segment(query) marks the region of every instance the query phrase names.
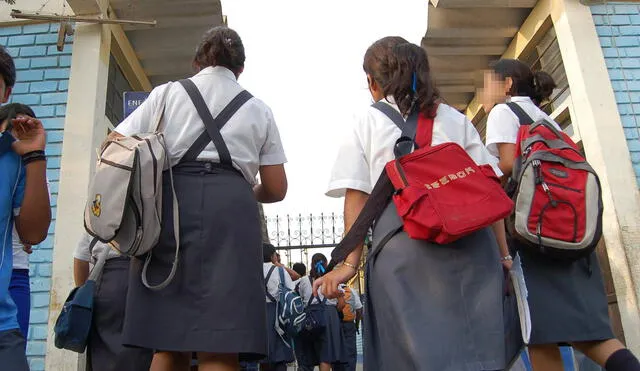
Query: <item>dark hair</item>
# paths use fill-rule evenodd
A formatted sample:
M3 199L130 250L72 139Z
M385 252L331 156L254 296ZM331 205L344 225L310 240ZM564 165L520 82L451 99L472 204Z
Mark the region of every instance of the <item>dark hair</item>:
M315 279L321 277L327 273L327 269L328 263L327 259L325 255L321 253L317 253L312 256L311 265L311 269L309 274L311 278Z
M241 39L237 32L225 26L220 26L209 29L203 36L202 40L197 48L193 63L201 69L210 66L220 66L225 67L237 74L241 72L245 62L245 50Z
M300 263L295 263L292 268L292 269L302 277L303 276L305 276L307 267L303 263L299 262Z
M24 104L18 103L11 103L0 106L0 124L7 120L11 120L15 118L19 115L26 115L31 117L36 118L34 111L28 106ZM11 123L10 121L7 130L11 130Z
M0 46L0 73L7 87L14 87L16 80L16 72L15 65L13 59L6 49L2 46Z
M438 98L439 94L432 81L430 73L430 68L426 51L421 47L411 43L400 37L386 37L377 41L369 47L365 55L363 67L366 73L372 76L381 87L383 92L387 96L392 95L402 114L408 114L415 105L424 114L432 116L434 107ZM415 92L414 89L414 76L415 78Z
M264 243L263 246L263 261L264 263L268 263L272 261L272 258L276 251L275 247L273 245L268 243Z
M549 74L543 71L533 72L528 65L518 60L512 59L501 59L493 65L493 71L503 79L509 77L514 81L509 92L510 96L527 96L531 98L536 105L539 105L550 97L557 85Z

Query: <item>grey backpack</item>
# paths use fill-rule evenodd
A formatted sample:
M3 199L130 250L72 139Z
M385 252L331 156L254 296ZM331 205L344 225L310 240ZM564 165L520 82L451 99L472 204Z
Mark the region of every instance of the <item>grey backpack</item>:
M110 139L102 146L95 172L89 191L89 195L84 214L85 230L97 240L111 245L123 255L137 257L147 254L142 273L142 282L149 289L160 290L166 287L172 280L176 272L180 247L179 234L179 214L177 198L173 184L173 176L163 134L158 129L164 113L166 95L170 88L171 83L165 90L158 104L158 109L154 118L153 132ZM151 250L158 244L161 228L162 202L162 174L165 169L169 171L173 195L173 220L176 249L172 268L168 277L158 285L150 285L147 279L147 270L152 258Z

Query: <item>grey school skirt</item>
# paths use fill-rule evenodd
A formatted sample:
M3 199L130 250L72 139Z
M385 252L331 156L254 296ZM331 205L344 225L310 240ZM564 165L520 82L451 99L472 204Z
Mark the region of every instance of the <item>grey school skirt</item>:
M400 228L401 222L394 206L391 202L375 225L373 237L373 247L369 254L366 275L367 298L364 313L364 366L367 371L390 370L417 371L473 371L502 370L505 366L505 335L503 317L503 293L504 275L495 238L490 228L483 229L446 246L411 239L401 230L383 246L376 245L388 232Z
M530 344L549 344L607 340L614 338L608 312L608 303L601 270L596 252L591 253L590 260L582 259L572 262L554 260L531 251L519 242L512 240L512 245L519 251L528 292L528 301L531 314L532 330Z
M148 289L141 282L142 259L133 259L124 330L124 344L162 351L223 353L239 353L242 360L259 360L267 354L266 313L262 264L262 241L257 203L251 185L235 170L224 168L217 164L195 162L176 166L173 171L180 212L180 259L175 279L164 289L155 292ZM169 274L175 251L171 190L168 176L165 172L163 187L163 201L162 230L159 243L153 250L153 259L149 269L149 282L154 285L160 282Z

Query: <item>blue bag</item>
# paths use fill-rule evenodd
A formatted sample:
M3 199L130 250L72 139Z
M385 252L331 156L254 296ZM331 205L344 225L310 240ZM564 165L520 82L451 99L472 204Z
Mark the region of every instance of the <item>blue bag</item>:
M82 285L73 289L66 300L54 326L55 339L54 343L57 348L70 350L79 353L83 353L86 349L92 322L95 290L96 284L101 275L109 248L105 247L98 259L92 270L88 280ZM90 245L90 253L98 240L94 238Z

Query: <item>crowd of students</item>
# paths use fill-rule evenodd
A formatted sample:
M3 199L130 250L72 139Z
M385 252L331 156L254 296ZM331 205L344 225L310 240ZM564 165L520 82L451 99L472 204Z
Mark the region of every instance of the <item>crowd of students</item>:
M512 253L520 253L528 289L533 331L529 350L535 371L562 370L557 344L570 344L610 371L640 371L638 359L613 336L607 312L607 303L597 257L593 255L588 270L585 261L558 262L529 253L506 233L502 220L445 246L428 241L411 239L404 231L393 202L376 221L366 271L366 308L362 310L357 291L342 286L356 276L364 247L360 246L331 270L325 255L313 255L308 276L303 263L286 270L283 286L298 293L306 306L323 306L325 329L319 336L294 338L288 343L274 329L281 263L273 245L263 245L257 203L280 202L287 194L286 157L271 109L258 98L250 98L218 131L222 140L198 150L194 144L204 131L203 120L181 84L165 84L154 89L147 100L110 134L111 139L150 131L157 110L163 109L162 125L179 204L180 230L173 230L173 207L169 175L165 174L161 235L147 274L152 282L161 281L172 267L176 233L181 239L180 260L174 280L163 290L149 290L140 280L144 260L123 258L106 243L90 247L92 239L84 235L74 255L74 278L77 286L86 281L91 264L104 249L111 249L96 293L94 315L88 350L88 366L95 371L181 371L190 369L195 359L199 370L236 370L260 363L263 370L283 370L296 359L300 370L355 370L355 337L361 315L364 323L364 366L367 371L386 370L491 371L507 367L503 313L504 271L512 267ZM387 37L373 43L364 56L364 72L373 101L384 102L405 117L415 111L434 120L432 144L458 143L478 165L490 165L497 176L508 176L512 171L519 120L504 104L513 101L535 119L545 119L560 127L539 108L555 87L551 77L512 59L497 62L485 76L484 107L489 112L486 146L470 120L441 100L434 83L425 50L399 37ZM25 353L27 303L23 288L26 281L24 258L13 270L13 243L26 251L46 238L51 216L46 178L45 133L42 123L27 106L3 106L0 142L0 222L2 253L0 264L0 365L10 371L28 370ZM329 183L328 197L344 197L345 230L349 230L360 213L386 163L394 159L394 144L402 132L387 115L372 107L365 107L346 130ZM190 79L215 118L243 89L237 81L244 69L245 51L239 35L227 27L215 27L205 34L192 63L198 72ZM0 94L5 104L15 82L15 66L4 48L0 52Z

